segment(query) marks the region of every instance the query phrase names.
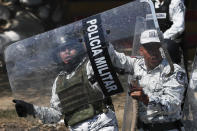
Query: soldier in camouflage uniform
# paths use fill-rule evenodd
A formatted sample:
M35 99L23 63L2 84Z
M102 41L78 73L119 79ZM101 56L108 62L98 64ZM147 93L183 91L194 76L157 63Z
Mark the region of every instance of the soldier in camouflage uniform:
M178 131L183 130L182 123L179 121L182 117L182 112L181 108L182 102L184 96L185 86L187 84L185 71L177 64L173 64L174 68L174 72L169 76L165 75L170 72L170 67L167 60L161 55L160 47L161 47L159 38L156 30L146 30L141 34L140 41L141 45L139 50L140 54L144 57L129 57L122 53L119 53L114 50L112 46L109 47L109 53L111 56L112 63L114 63L120 68L124 69L125 72L129 72L138 78L138 86L132 88L130 94L134 98L138 100L139 104L139 116L138 129L146 131Z
M15 106L19 117L25 117L28 115L32 115L42 120L43 123L56 123L60 121L63 116L65 124L72 131L105 131L117 131L118 127L117 122L112 103L111 98L97 99L97 97L102 98L104 97L96 80L94 77L94 74L90 62L86 60L84 52L84 48L81 43L73 43L67 45L58 47L57 52L59 52L57 56L55 57L56 61L63 61L64 65L68 65L68 67L66 66L64 68L56 78L52 88L52 97L50 102L52 107L42 107L28 103L24 101L18 100L12 100L16 103ZM88 99L95 99L93 103L88 103ZM77 61L73 62L73 59Z

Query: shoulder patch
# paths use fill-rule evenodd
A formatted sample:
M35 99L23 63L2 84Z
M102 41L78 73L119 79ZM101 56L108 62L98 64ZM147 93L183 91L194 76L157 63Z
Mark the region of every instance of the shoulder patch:
M186 74L184 72L180 71L178 73L177 71L176 79L178 83L184 85L186 81Z

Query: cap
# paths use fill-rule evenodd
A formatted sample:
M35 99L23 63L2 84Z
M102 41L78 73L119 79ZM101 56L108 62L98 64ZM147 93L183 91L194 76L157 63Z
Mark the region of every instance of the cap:
M157 31L153 29L149 30L147 30L141 33L140 42L142 45L145 44L155 42L161 43L160 42Z

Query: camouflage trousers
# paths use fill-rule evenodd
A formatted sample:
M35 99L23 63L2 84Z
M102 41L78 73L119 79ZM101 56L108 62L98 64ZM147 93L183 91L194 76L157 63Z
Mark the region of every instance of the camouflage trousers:
M95 116L91 119L89 119L83 122L78 124L73 127L69 127L70 131L118 131L118 126L116 117L114 112L110 109L109 110L107 113L102 113Z

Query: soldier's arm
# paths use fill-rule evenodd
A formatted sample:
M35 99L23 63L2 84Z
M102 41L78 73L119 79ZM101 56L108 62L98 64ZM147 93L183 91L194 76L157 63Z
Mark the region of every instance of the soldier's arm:
M155 92L150 94L148 94L149 99L148 108L152 108L150 109L153 110L152 114L151 114L152 116L160 114L165 115L169 115L176 112L181 110L181 106L184 95L185 87L187 81L185 72L182 70L177 70L173 75L166 79L162 86L163 86L162 92L161 90L160 93Z
M172 0L172 1L169 8L170 18L173 23L171 27L167 30L164 33L164 39L171 39L173 40L184 31L185 27L185 8L184 3L180 0Z
M52 95L50 103L51 105L50 109L49 107L41 107L34 105L35 113L36 117L37 117L41 120L42 120L43 123L56 123L60 121L62 115L61 111L59 98L57 94L56 93L56 84L55 84L57 79L56 79L53 85L52 91Z
M111 44L109 44L108 50L113 66L118 67L116 68L124 69L125 72L129 72L132 73L133 71L133 67L136 60L136 58L132 58L128 56L127 56L123 53L121 53L117 52Z

